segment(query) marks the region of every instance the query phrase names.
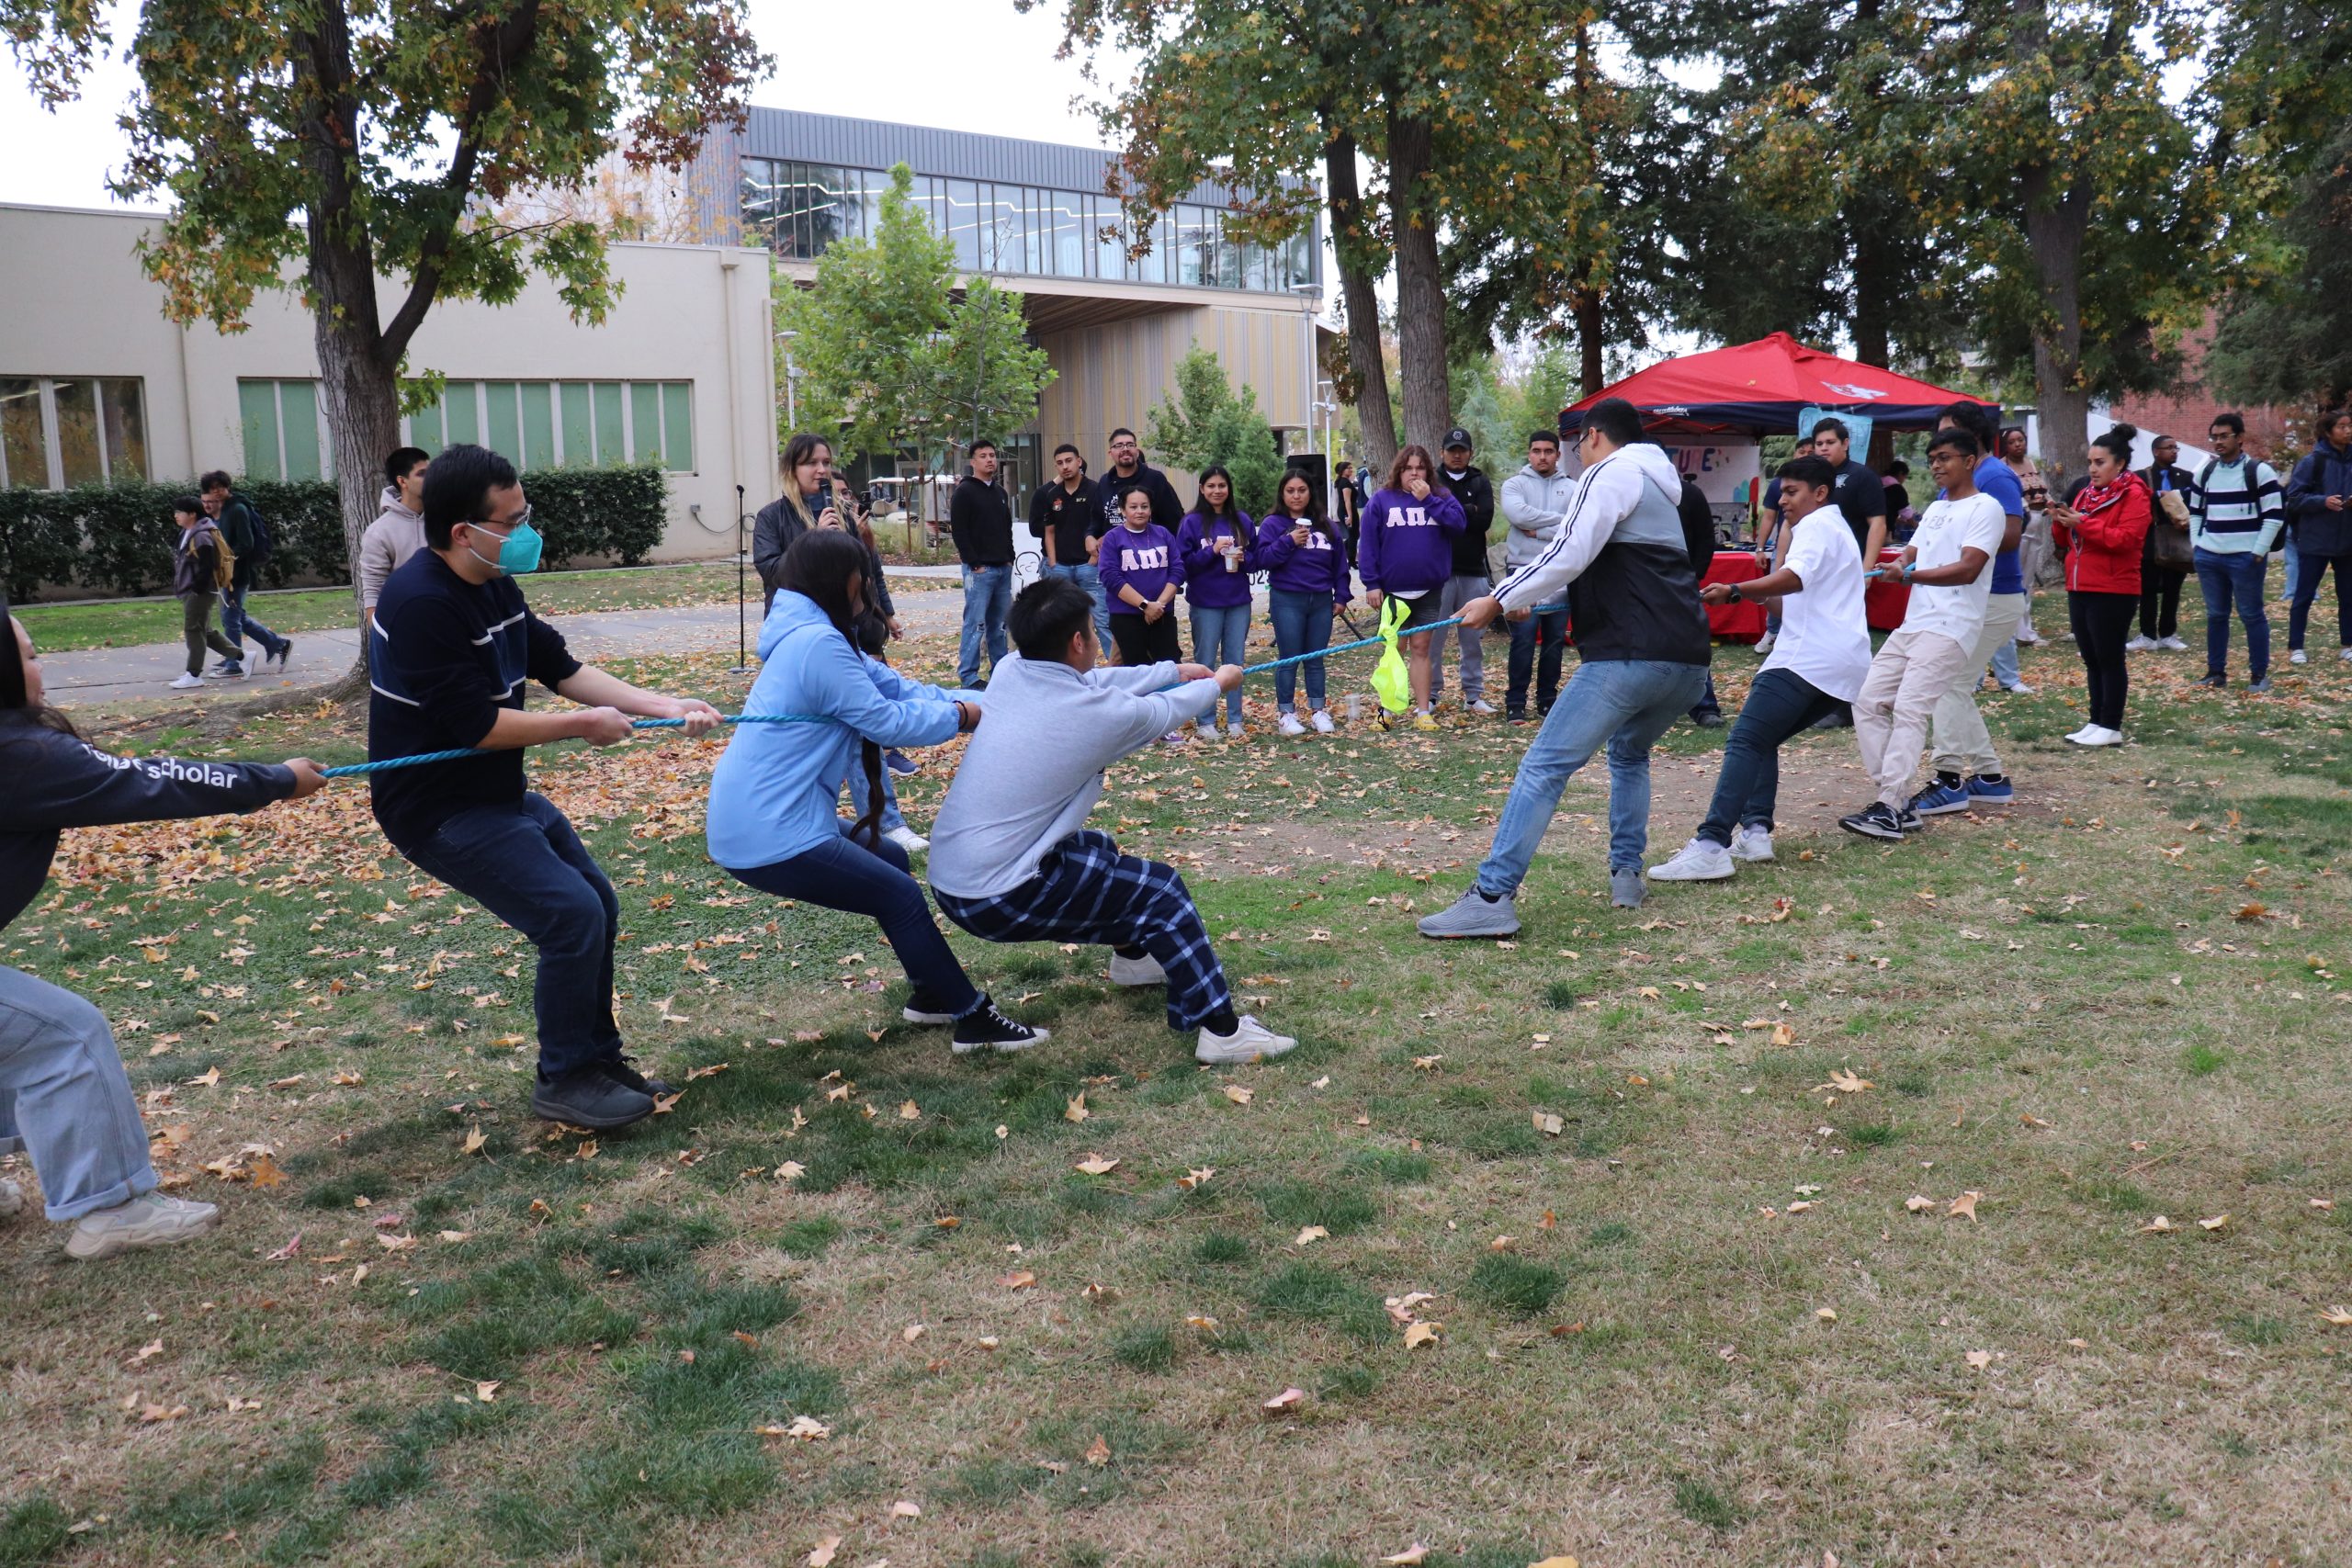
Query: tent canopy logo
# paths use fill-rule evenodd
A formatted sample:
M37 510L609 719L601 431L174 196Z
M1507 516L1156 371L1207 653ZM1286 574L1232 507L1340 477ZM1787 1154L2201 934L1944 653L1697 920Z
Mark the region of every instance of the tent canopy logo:
M1822 384L1826 391L1860 400L1872 400L1882 399L1890 395L1886 390L1850 384L1826 383Z

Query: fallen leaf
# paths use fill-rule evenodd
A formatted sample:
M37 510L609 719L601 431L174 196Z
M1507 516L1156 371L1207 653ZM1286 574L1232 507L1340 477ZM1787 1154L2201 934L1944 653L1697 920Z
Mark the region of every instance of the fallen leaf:
M927 1325L917 1323L909 1325L901 1330L900 1337L904 1343L912 1344L923 1337L927 1330Z
M251 1185L257 1189L265 1189L284 1183L288 1179L266 1150L251 1154L247 1167L248 1176Z
M266 1261L285 1261L299 1258L302 1236L301 1232L296 1232L283 1247L266 1255Z
M1112 1458L1112 1450L1104 1437L1098 1433L1082 1456L1083 1461L1091 1467L1099 1468L1106 1466Z
M1835 1309L1825 1307L1816 1310L1815 1315L1818 1320L1826 1323L1835 1323L1838 1319L1838 1314Z
M2212 1217L2200 1219L2197 1223L2200 1228L2209 1231L2215 1231L2225 1225L2231 1217L2227 1213Z
M1227 1100L1238 1105L1249 1105L1254 1097L1254 1090L1239 1085L1227 1084L1222 1087L1222 1093Z
M805 1174L805 1168L800 1162L786 1161L775 1168L775 1178L779 1180L789 1181L797 1179Z
M475 1397L479 1402L486 1404L493 1401L498 1391L503 1385L503 1382L493 1380L478 1382L475 1386Z
M462 1153L469 1155L478 1154L485 1147L488 1140L477 1122L469 1131L463 1143Z
M1442 1333L1444 1325L1439 1322L1417 1322L1407 1325L1404 1336L1404 1343L1408 1350L1436 1342Z
M922 1516L920 1506L912 1501L903 1499L894 1503L890 1510L892 1517L911 1519L919 1518Z
M1082 1122L1091 1114L1085 1103L1085 1095L1082 1090L1079 1095L1068 1101L1064 1113L1064 1119L1072 1122Z
M684 1081L691 1082L698 1079L716 1076L728 1070L730 1065L725 1061L690 1069L685 1075Z
M1329 1087L1331 1081L1329 1075L1326 1075L1310 1083L1310 1089L1321 1089Z
M1515 1247L1518 1239L1515 1235L1505 1234L1497 1235L1489 1244L1489 1250L1499 1253L1510 1251Z
M1577 1560L1571 1556L1560 1555L1550 1557L1530 1565L1530 1568L1580 1568Z
M805 1568L830 1568L834 1562L842 1539L837 1535L828 1535L818 1541L805 1558Z
M922 1113L916 1102L910 1099L902 1102L898 1111L898 1118L903 1121L921 1121Z
M288 1089L298 1086L305 1081L306 1074L295 1074L270 1081L268 1087L273 1089Z
M160 1337L145 1345L133 1354L130 1364L135 1366L142 1363L162 1353L164 1348L164 1342Z
M2333 1200L2314 1198L2309 1201L2309 1206L2312 1209L2324 1212L2333 1210L2335 1203Z
M655 1094L653 1097L655 1115L673 1113L677 1103L683 1097L683 1090L665 1095Z
M1294 1245L1302 1247L1328 1237L1329 1234L1326 1227L1319 1225L1309 1225L1302 1228L1295 1238Z
M1973 1223L1977 1222L1976 1204L1983 1195L1982 1191L1969 1190L1951 1200L1947 1212L1947 1217L1968 1217Z
M2352 1311L2348 1311L2341 1305L2336 1305L2321 1311L2321 1314L2325 1321L2334 1325L2340 1326L2352 1326Z
M2143 1233L2168 1233L2176 1228L2166 1216L2159 1214L2149 1224L2139 1228Z
M1381 1564L1395 1565L1398 1568L1417 1568L1425 1562L1430 1549L1424 1544L1417 1542L1401 1551L1379 1559Z
M447 1244L459 1244L470 1239L472 1233L464 1231L445 1229L438 1232L438 1239Z
M1930 1198L1915 1194L1905 1201L1905 1206L1907 1212L1916 1213L1934 1209L1937 1205L1937 1201Z
M1989 1366L1994 1359L1994 1352L1987 1350L1973 1350L1965 1353L1966 1363L1973 1369L1982 1370Z
M1549 1137L1558 1137L1564 1130L1564 1120L1557 1115L1539 1111L1532 1112L1532 1125L1543 1134Z
M1035 1288L1037 1279L1031 1270L1016 1270L1000 1277L998 1283L1004 1288L1014 1291Z
M1216 1168L1191 1168L1185 1176L1176 1179L1175 1185L1185 1190L1193 1190L1204 1184L1216 1175Z
M1286 1388L1280 1393L1261 1402L1261 1409L1270 1414L1282 1414L1296 1408L1303 1404L1306 1396L1303 1390L1294 1386Z
M812 1442L826 1440L831 1435L830 1426L804 1414L795 1418L785 1429L786 1436L797 1439Z
M1772 1023L1770 1033L1770 1043L1775 1046L1792 1046L1797 1042L1793 1027L1784 1021Z
M1191 1314L1184 1319L1186 1325L1202 1332L1215 1333L1219 1328L1219 1320L1213 1316L1199 1314Z
M1412 1066L1415 1069L1424 1071L1434 1071L1444 1059L1442 1054L1412 1057Z
M1105 1175L1116 1168L1122 1163L1119 1158L1103 1156L1096 1153L1090 1152L1086 1157L1076 1163L1073 1168L1086 1174L1096 1176Z

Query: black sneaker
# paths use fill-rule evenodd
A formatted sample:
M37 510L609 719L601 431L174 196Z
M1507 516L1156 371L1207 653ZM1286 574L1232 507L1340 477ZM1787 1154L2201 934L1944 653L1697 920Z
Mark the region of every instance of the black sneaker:
M1698 728L1724 728L1726 722L1720 711L1714 710L1706 710L1692 716L1692 721Z
M672 1086L665 1081L647 1078L636 1069L633 1059L624 1055L601 1065L608 1077L632 1089L650 1096L666 1097L673 1092Z
M2210 672L2192 683L2196 688L2221 689L2226 686L2226 676L2217 672Z
M1049 1031L1025 1025L1005 1015L984 994L978 1006L956 1021L950 1046L955 1054L961 1055L984 1050L1012 1053L1044 1042L1049 1038Z
M653 1114L654 1103L650 1095L631 1087L610 1075L604 1065L595 1065L537 1079L530 1100L533 1112L548 1120L594 1130L608 1130L630 1125Z
M284 639L274 652L266 655L264 664L275 662L283 672L290 654L291 645L290 639Z
M1838 825L1849 831L1863 836L1890 840L1901 840L1905 831L1899 815L1883 802L1874 802L1861 811L1841 818Z
M930 1026L951 1024L956 1021L957 1014L945 1004L919 992L911 993L902 1010L901 1017L907 1023Z
M1912 806L1907 805L1896 813L1897 822L1902 831L1907 835L1924 830L1924 820L1920 812Z
M1522 725L1529 722L1529 716L1524 709L1509 709L1505 715L1507 722L1513 725Z

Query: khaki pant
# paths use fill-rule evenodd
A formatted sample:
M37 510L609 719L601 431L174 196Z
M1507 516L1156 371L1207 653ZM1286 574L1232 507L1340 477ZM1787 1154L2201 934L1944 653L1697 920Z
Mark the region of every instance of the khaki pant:
M2026 594L1996 594L1988 595L1984 625L1972 649L1968 664L1934 706L1931 733L1935 766L1939 771L1967 774L2000 773L2001 763L1975 702L1986 661L2013 637L2027 604Z
M1877 652L1851 710L1863 768L1878 787L1878 800L1899 811L1907 807L1919 758L1937 702L1969 667L1971 646L1939 634L1921 631L1906 626L1894 633Z
M212 622L218 595L209 592L189 592L179 594L184 608L183 626L187 655L187 673L192 676L202 676L204 652L208 647L230 660L241 660L242 649L228 640Z

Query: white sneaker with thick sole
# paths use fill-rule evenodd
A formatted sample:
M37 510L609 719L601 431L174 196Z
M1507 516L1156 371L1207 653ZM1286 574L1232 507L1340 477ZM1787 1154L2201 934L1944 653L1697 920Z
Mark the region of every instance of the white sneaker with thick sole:
M1736 869L1728 848L1695 836L1668 862L1653 866L1648 873L1650 880L1669 882L1719 880L1735 877Z
M2156 647L2162 649L2171 651L2187 651L2188 646L2184 640L2176 635L2162 637L2157 640Z
M1277 722L1278 734L1286 737L1298 737L1306 733L1306 728L1294 713L1285 711L1280 716Z
M1259 1021L1253 1015L1240 1014L1233 1034L1218 1036L1204 1026L1199 1031L1195 1059L1205 1065L1239 1065L1283 1055L1296 1047L1296 1039L1276 1034Z
M1159 961L1148 953L1139 958L1130 959L1114 953L1110 960L1109 977L1113 984L1123 987L1138 987L1164 985L1167 979L1165 972Z
M1310 722L1316 732L1328 735L1335 732L1335 725L1328 712L1317 708L1312 713Z
M2352 662L2352 647L2348 647L2339 651L2339 660Z
M1770 829L1751 825L1741 829L1735 836L1728 852L1733 861L1751 863L1769 863L1775 859Z
M2103 747L2123 744L2125 738L2122 731L2116 729L2094 725L2087 728L2084 732L2067 739L2086 747Z
M1238 743L1246 741L1247 738L1246 727L1238 721L1227 726L1223 738L1229 742Z
M904 825L888 830L881 835L883 839L896 845L910 855L926 852L929 846L929 840Z
M171 688L184 690L202 688L205 684L205 681L198 676L183 672L168 683Z
M1499 711L1482 698L1470 702L1467 711L1483 716L1493 716Z
M2305 649L2296 649L2290 652L2289 660L2291 664L2300 665L2307 663L2307 655Z
M1775 643L1777 634L1769 632L1754 645L1754 650L1758 656L1770 655Z
M2083 728L2064 737L2066 741L2078 744L2087 743L2088 738L2098 731L2099 727L2086 723Z
M85 1215L75 1224L66 1241L64 1252L76 1259L96 1260L128 1251L175 1245L193 1239L217 1227L220 1216L217 1206L152 1192L118 1206Z
M2143 635L2136 635L2127 641L2125 648L2127 652L2145 651L2154 649L2158 645L2155 640Z

